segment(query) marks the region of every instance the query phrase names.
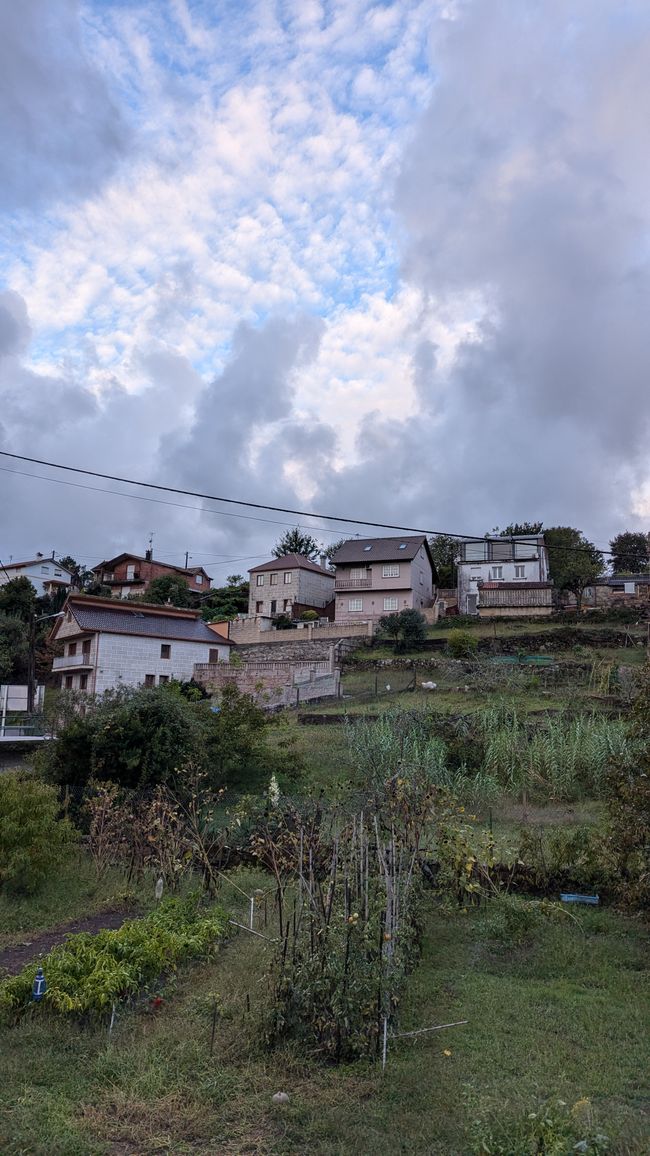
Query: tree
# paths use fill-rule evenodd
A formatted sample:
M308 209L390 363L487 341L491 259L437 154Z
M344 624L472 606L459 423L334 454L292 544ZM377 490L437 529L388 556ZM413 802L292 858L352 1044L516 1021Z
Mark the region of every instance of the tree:
M27 674L28 642L28 628L26 623L18 617L0 614L0 683L25 681Z
M334 554L350 539L342 538L324 548L322 552L331 564Z
M11 580L4 585L0 587L0 613L21 619L28 623L36 611L37 597L35 588L27 577L22 576Z
M227 576L227 586L233 588L238 587L244 583L244 579L243 575L239 574L235 574Z
M82 591L86 591L91 587L96 585L96 578L92 570L87 569L80 564L71 556L66 556L60 559L60 565L71 572L73 586Z
M445 590L456 586L456 558L460 557L461 544L460 540L449 535L440 534L430 539L429 544L438 576L438 585Z
M298 526L291 530L286 532L276 543L272 551L273 557L279 558L289 554L296 554L315 560L321 551L317 542L311 535L302 533Z
M558 589L572 592L575 596L577 613L581 611L584 588L591 585L604 569L603 555L578 529L567 527L555 527L545 531L544 536L548 551L550 575L553 582Z
M496 526L492 531L492 535L497 535L501 537L514 537L537 536L542 532L543 525L543 521L512 523L502 530Z
M170 603L174 606L183 608L191 606L193 601L192 594L183 578L175 575L164 575L151 580L144 597L147 602L163 604Z
M227 580L227 586L210 590L202 601L203 618L207 621L212 621L216 619L233 619L239 614L244 614L248 613L249 597L249 583L243 579L241 575L232 575ZM238 578L238 582L232 581Z
M36 891L66 855L77 834L67 819L58 819L59 805L56 793L52 787L38 780L34 775L14 772L0 775L0 887L9 891L29 893Z
M380 618L378 626L378 634L388 637L394 642L395 650L400 651L420 648L426 639L426 620L420 612L414 609L405 609L398 613L393 613Z
M610 541L610 548L612 552L611 562L614 573L631 573L640 574L650 572L650 535L639 532L622 532Z

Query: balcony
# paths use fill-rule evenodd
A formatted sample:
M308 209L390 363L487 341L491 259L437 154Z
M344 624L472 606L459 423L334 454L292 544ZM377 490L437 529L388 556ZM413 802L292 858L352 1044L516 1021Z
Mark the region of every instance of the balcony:
M94 659L90 653L86 654L66 655L54 658L52 667L53 671L59 671L81 669L91 669L94 665Z
M335 590L338 591L360 589L369 589L372 585L372 581L371 576L367 578L357 579L335 579Z

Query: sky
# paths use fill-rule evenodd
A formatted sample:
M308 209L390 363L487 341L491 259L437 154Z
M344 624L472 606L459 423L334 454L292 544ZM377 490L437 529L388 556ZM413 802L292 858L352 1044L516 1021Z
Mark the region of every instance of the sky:
M622 529L650 530L650 148L650 7L646 0L227 0L23 0L0 6L0 449L44 460L250 502L434 530L478 535L521 519L576 526L601 547ZM264 559L283 530L299 523L325 545L364 528L143 490L0 457L0 559L69 554L89 566L124 550L143 553L153 532L154 556L179 564L187 553L219 583Z

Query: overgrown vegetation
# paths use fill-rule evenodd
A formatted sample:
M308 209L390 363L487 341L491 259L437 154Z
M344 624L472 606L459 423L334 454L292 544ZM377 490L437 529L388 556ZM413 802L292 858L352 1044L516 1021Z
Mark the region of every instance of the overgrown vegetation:
M15 772L0 774L0 888L14 894L35 892L51 872L65 859L74 843L77 833L67 820L59 818L59 806L56 790L32 776Z

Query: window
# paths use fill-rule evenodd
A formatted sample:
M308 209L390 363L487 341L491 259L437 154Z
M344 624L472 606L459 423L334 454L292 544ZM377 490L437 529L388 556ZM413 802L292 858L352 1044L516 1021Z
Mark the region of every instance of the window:
M62 573L61 570L55 570L54 575L56 577L60 578L62 577Z
M292 581L292 576L291 572L284 572L284 583L289 585Z
M384 564L382 568L382 577L399 577L399 564L388 563L390 564Z
M88 639L83 641L82 646L82 652L85 659L90 659L91 641L92 640Z
M367 578L369 574L369 569L366 567L359 568L351 568L350 573L350 578L353 580L362 580Z
M161 650L160 655L161 659L171 659L171 644L161 644Z
M515 578L520 579L525 579L525 566L520 564L515 566Z
M144 683L145 687L151 687L155 686L155 674L146 674L145 676Z
M464 560L467 561L479 562L487 559L487 553L488 543L485 541L477 541L473 542L465 542L461 548L463 553Z
M270 584L271 586L279 584L278 583L278 573L276 572L271 572L270 577Z
M396 611L398 607L398 599L395 597L385 597L383 601L384 611Z
M402 543L399 545L399 549L401 550L405 550L406 548L406 543Z
M536 542L532 541L515 541L514 546L514 554L515 558L533 558L537 557L538 551L538 546Z
M73 689L73 675L65 675L65 685L66 689Z
M507 540L503 540L499 541L491 541L491 558L496 561L504 561L511 560L513 556L513 550L511 542Z
M351 598L348 602L348 608L349 612L359 612L363 610L363 598Z
M291 600L289 599L284 599L283 602L283 610L286 611L291 608Z
M264 585L264 575L259 573L256 577L256 584L259 588L260 587Z
M219 653L218 648L209 648L209 656L208 660L210 664L217 664L219 661Z
M367 545L365 546L364 547L364 552L368 552L371 551L372 547L372 545Z
M135 564L128 564L126 570L126 577L127 581L129 580L133 580L135 575Z
M263 610L263 602L261 601L256 601L255 606L255 610L256 614L261 614Z
M503 566L499 565L500 566L493 566L491 569L491 580L503 580Z
M199 574L197 574L193 577L195 577L195 583L200 586L203 582L203 576Z
M272 600L270 604L270 612L272 615L276 613L277 608L277 604L276 600Z
M170 675L160 675L159 678L159 685L163 685L169 683L170 679Z
M87 690L88 676L86 673L80 675L79 684L79 690Z
M77 651L77 646L76 642L71 642L68 646L68 656L75 656Z
M40 570L41 574L49 574L49 567L46 565L41 565Z

